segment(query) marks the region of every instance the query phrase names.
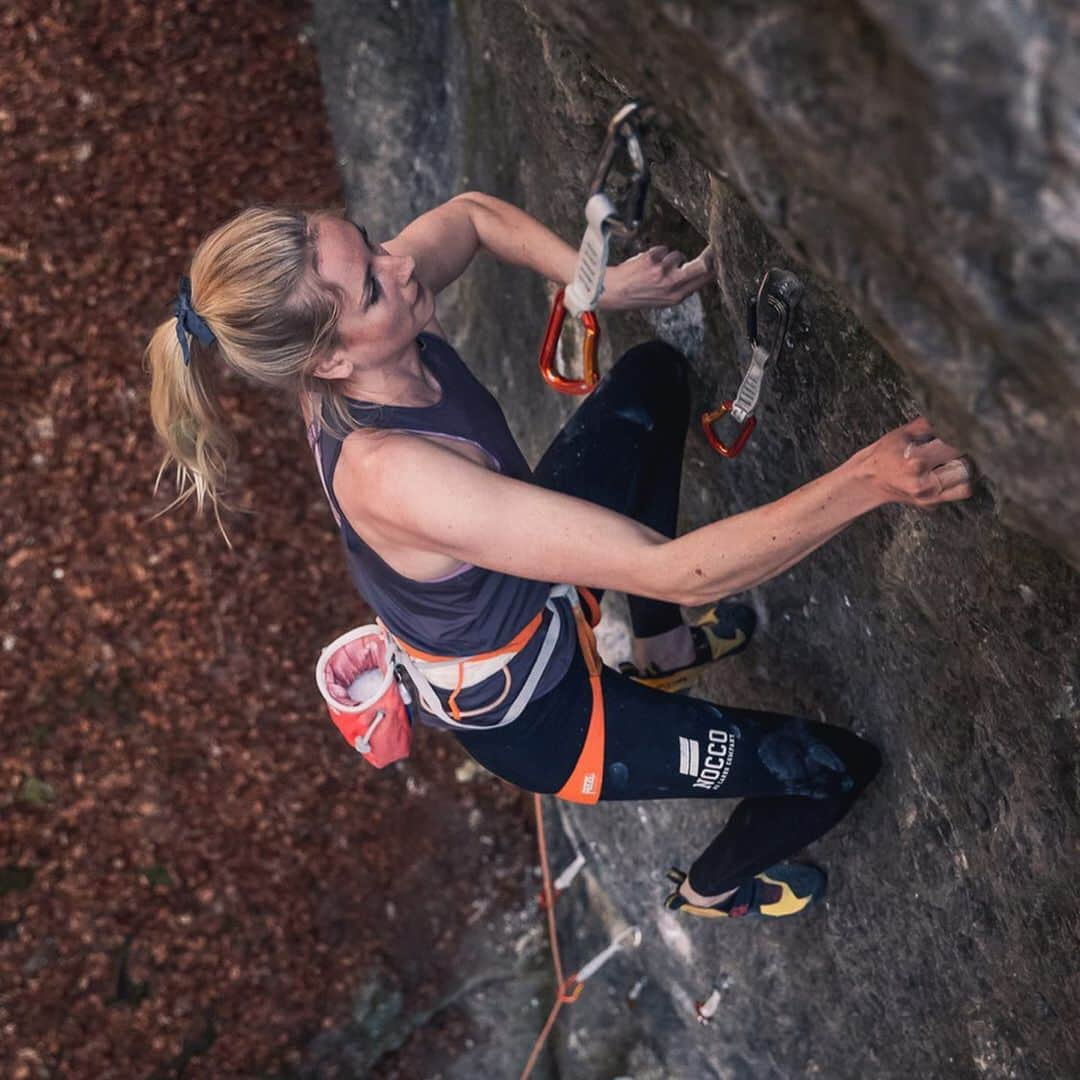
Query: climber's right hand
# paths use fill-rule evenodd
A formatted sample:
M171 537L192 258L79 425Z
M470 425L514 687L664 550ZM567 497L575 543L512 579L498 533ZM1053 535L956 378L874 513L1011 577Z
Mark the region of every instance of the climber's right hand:
M622 263L608 268L603 292L598 305L601 310L639 310L673 307L715 280L716 262L713 250L709 245L693 260L688 261L683 253L663 246L653 246L646 251L634 256Z
M958 450L935 436L928 421L923 416L888 433L857 454L854 459L870 478L879 491L883 502L893 502L925 508L972 497L973 463Z

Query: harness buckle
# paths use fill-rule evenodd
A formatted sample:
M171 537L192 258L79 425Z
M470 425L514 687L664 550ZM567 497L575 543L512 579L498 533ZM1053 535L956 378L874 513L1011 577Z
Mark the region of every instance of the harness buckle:
M555 295L539 357L539 369L546 383L560 393L582 395L590 393L600 380L597 361L600 333L594 312L601 297L609 255L609 241L612 233L627 238L636 235L641 225L650 178L649 169L642 145L644 118L652 110L639 102L631 102L618 111L609 124L585 209L586 229L580 245L573 281ZM581 319L584 329L582 352L582 378L569 379L558 371L556 361L557 351L567 312ZM630 187L621 211L612 201L605 190L617 153L623 147L632 167Z

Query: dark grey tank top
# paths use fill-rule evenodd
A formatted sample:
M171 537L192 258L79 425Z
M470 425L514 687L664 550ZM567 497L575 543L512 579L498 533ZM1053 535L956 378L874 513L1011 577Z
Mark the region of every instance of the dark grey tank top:
M308 435L343 542L348 570L356 587L393 634L415 648L438 655L465 656L489 652L507 643L544 607L552 583L516 577L471 565L443 578L421 582L399 574L359 537L344 515L333 492L333 477L343 443L313 420ZM532 483L532 473L510 431L499 403L472 374L452 346L439 337L425 333L418 338L422 361L441 386L441 399L433 405L422 407L389 406L347 399L351 415L363 426L440 435L478 446L503 475ZM577 645L574 617L568 600L559 598L560 630L556 648L537 688L536 698L553 688L565 674ZM553 614L545 609L541 626L524 649L511 662L512 690L501 707L463 722L478 727L496 726L529 672ZM503 674L498 674L458 694L458 703L463 711L480 708L499 697L505 686ZM419 719L434 727L446 726L436 718L419 709ZM438 691L445 705L450 691Z

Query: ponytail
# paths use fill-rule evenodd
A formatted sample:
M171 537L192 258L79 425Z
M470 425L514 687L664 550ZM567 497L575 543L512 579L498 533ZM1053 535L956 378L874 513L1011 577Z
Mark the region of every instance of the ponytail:
M156 495L163 475L170 463L175 463L178 496L153 517L158 517L194 496L199 514L210 500L220 532L231 550L232 545L221 519L220 506L230 509L224 498L226 470L236 451L236 441L217 403L218 394L212 372L214 345L206 346L194 340L189 344L191 363L185 365L177 330L177 320L173 318L159 325L152 336L146 351L147 364L151 373L150 408L153 425L168 449L156 474L153 491Z
M246 209L203 240L192 259L187 315L169 318L155 329L145 352L145 364L151 373L150 408L153 425L166 450L153 487L156 493L166 467L175 463L178 496L155 517L194 497L199 514L208 500L227 545L233 547L221 519L219 508L233 509L224 500L226 472L238 446L219 404L219 381L226 366L253 382L290 393L299 405L305 399L311 402L318 421L340 437L360 426L350 414L344 395L334 384L311 373L320 356L339 345L338 324L343 301L340 289L317 274L315 255L320 215L265 207ZM186 336L191 325L203 327L208 333ZM180 333L189 347L190 363L186 363Z

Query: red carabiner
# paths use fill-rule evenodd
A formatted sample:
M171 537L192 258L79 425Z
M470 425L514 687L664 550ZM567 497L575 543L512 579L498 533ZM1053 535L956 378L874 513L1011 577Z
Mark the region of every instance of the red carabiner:
M566 315L564 296L565 289L560 288L555 297L539 357L539 369L546 383L561 394L586 395L594 389L599 380L597 357L600 333L598 323L594 311L585 311L580 316L585 335L582 350L583 377L577 380L564 378L556 369L555 358Z
M748 417L742 425L734 442L730 446L721 441L715 432L713 425L731 412L734 402L727 399L717 409L703 414L701 418L701 424L707 439L714 450L723 456L730 459L734 458L741 452L753 431L756 425L756 417L752 415Z

